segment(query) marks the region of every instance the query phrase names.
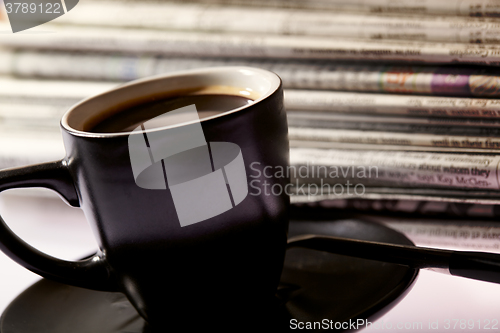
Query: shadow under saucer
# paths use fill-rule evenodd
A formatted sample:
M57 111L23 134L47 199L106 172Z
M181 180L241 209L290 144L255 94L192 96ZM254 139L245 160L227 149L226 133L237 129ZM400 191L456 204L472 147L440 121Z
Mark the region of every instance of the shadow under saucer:
M317 322L316 327L332 329L343 327L352 330L352 322L372 322L384 314L402 299L411 288L419 271L398 265L354 258L301 248L292 248L287 251L284 268L277 294L280 305L276 315L276 322L280 331L292 331ZM0 333L119 333L148 333L156 331L144 322L123 294L93 291L65 285L47 280L41 280L30 287L18 296L5 310L0 321ZM404 235L379 224L358 220L337 220L327 219L320 221L300 220L290 221L289 236L304 234L317 234L407 245L413 245ZM362 323L357 329L365 328Z

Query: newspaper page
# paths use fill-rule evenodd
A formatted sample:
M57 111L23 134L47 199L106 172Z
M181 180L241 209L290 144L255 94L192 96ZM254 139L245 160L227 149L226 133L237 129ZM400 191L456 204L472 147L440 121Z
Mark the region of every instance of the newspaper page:
M351 130L345 129L332 129L318 128L296 127L289 127L289 138L292 140L313 141L334 142L357 143L361 144L410 146L464 148L476 149L479 152L484 151L500 153L500 138L496 137L480 137L418 133L404 133L381 131Z
M422 118L420 123L416 121L412 123L413 119L385 117L355 116L340 114L319 115L311 112L302 112L288 111L287 115L290 132L290 139L294 142L299 141L310 142L313 147L315 142L322 142L316 147L321 147L326 143L342 143L373 144L384 146L389 144L394 145L396 150L401 149L401 145L410 146L421 146L424 150L430 147L469 149L480 152L497 149L493 146L500 135L500 125L496 123L487 123L491 127L478 127L481 123L472 123L472 126L462 126L431 124L426 124L427 118ZM41 96L5 95L0 90L0 124L17 124L29 126L52 127L56 125L64 112L84 98L55 98L49 95ZM429 137L426 133L436 135ZM452 135L458 137L445 137ZM328 129L326 132L321 130Z
M287 111L288 126L291 128L311 128L322 129L375 131L375 136L377 132L386 132L409 133L412 135L417 133L426 134L456 135L465 136L489 136L496 137L500 136L500 128L492 127L458 126L448 125L426 124L412 123L411 120L407 122L396 117L387 117L381 116L376 119L372 121L375 117L367 116L365 120L363 116L353 117L348 117L351 115L337 114L332 114L340 117L331 117L325 116L321 113L318 114L310 112ZM313 133L313 137L303 136L303 140L329 141L328 136L326 132L321 135L326 135L325 139L317 137ZM388 118L389 122L384 122L384 118ZM300 137L304 132L297 132ZM394 122L394 120L401 120L401 122ZM344 142L352 142L349 139ZM301 140L298 136L296 140ZM337 138L339 136L333 135Z
M497 128L500 127L500 119L494 118L464 118L442 117L412 117L358 114L328 112L301 111L287 110L289 125L297 127L311 127L326 128L332 126L337 129L336 124L356 124L359 126L368 126L366 129L370 128L369 126L382 126L376 129L401 128L401 131L414 132L431 132L431 128L443 130L445 134L449 130L456 134L455 128L463 134L468 133L476 133L482 135L497 135Z
M416 130L424 128L417 126L436 125L463 129L467 134L465 127L477 127L479 131L467 133L480 133L482 135L497 135L493 129L500 126L499 112L500 108L500 102L495 99L481 99L420 96L410 96L375 94L364 94L341 92L285 89L285 101L291 121L302 121L296 126L314 127L310 124L328 126L339 122L360 124L379 123L387 129L390 124L403 125L415 125ZM101 93L115 87L120 83L91 81L23 79L0 76L0 103L29 104L38 103L42 106L46 103L50 105L59 104L69 106L84 98ZM403 131L409 127L401 127Z
M59 132L59 123L62 116L68 109L82 100L88 97L102 93L115 87L117 83L101 82L69 81L29 79L19 79L5 76L0 78L0 132L15 132L26 134L29 138L32 131L45 130Z
M91 53L71 52L35 52L27 50L0 50L0 73L28 77L32 76L54 78L126 81L163 73L202 67L245 65L263 68L277 73L281 77L285 88L380 92L437 95L464 97L474 96L479 97L483 96L496 97L500 96L500 70L491 68L418 66L404 65L386 65L317 61L302 61L267 59L200 58L111 55ZM76 62L80 66L73 66Z
M290 89L285 92L285 101L287 110L307 111L305 110L350 113L381 114L393 115L469 117L473 117L496 118L500 116L500 100L494 99L465 98L451 97L419 96L413 96L359 93L329 91L295 90Z
M308 202L357 197L366 199L403 200L429 200L492 204L500 204L500 196L497 172L500 157L496 155L491 156L477 155L392 152L355 151L308 149L300 149L292 148L290 153L291 161L290 171L292 178L291 185L295 188L291 194L292 202ZM59 159L64 156L64 150L59 131L44 131L40 129L22 132L13 127L0 129L0 168L19 166ZM348 189L340 193L337 186L344 186ZM331 184L327 190L324 184ZM300 179L293 177L295 172Z
M44 162L59 160L65 156L65 152L60 132L58 131L42 131L39 129L35 131L16 131L16 129L11 127L7 128L3 127L0 131L0 169L15 167Z
M404 234L413 241L416 245L430 247L434 247L457 250L466 250L500 252L500 227L495 220L486 221L482 219L460 216L445 216L438 218L431 216L418 216L414 214L403 216L399 215L369 214L365 211L326 208L312 209L300 205L293 210L291 215L293 220L294 213L300 216L308 216L307 220L301 220L305 222L320 220L325 220L330 216L331 221L340 220L363 220L383 224ZM495 207L491 205L480 205L439 202L435 201L431 202L413 201L408 200L405 202L418 204L424 203L430 206L435 205L460 205L474 207ZM320 202L319 204L337 202L358 202L362 199L352 199ZM366 202L370 200L362 200Z
M477 155L416 152L364 151L359 151L294 148L290 152L290 162L292 166L290 173L292 180L298 183L310 183L333 184L347 180L361 184L378 185L402 187L439 187L462 189L476 189L492 191L499 191L498 169L500 161L500 155Z
M396 1L390 0L310 0L306 1L300 0L192 0L184 1L176 0L180 3L213 4L238 5L258 7L298 8L335 11L349 11L367 13L385 13L398 15L403 14L434 15L466 16L479 17L496 17L500 16L500 11L498 2L494 0L449 0L443 1L421 0L417 2L412 0L400 0ZM127 3L135 3L135 1L129 0L114 0ZM149 3L162 3L162 0L148 0Z
M19 99L0 96L0 130L10 129L14 128L20 132L28 132L33 130L48 129L59 131L59 122L64 113L81 100L53 100L45 98L27 98Z
M20 48L52 49L56 50L101 51L142 54L154 54L201 57L216 57L220 56L231 57L268 58L351 60L394 61L444 63L452 62L491 65L500 64L500 45L490 45L430 43L394 41L378 41L306 36L288 36L208 33L198 32L182 32L67 26L58 26L50 23L43 25L43 30L38 26L29 31L33 33L6 34L2 39L3 45ZM34 33L41 30L44 34ZM49 31L58 33L45 33Z
M371 131L428 133L467 136L498 137L500 124L498 100L490 99L481 99L371 94L362 94L339 92L285 89L285 98L290 126L296 128L300 127L329 128ZM62 112L83 99L116 87L119 83L113 82L25 79L0 76L0 115L18 118L27 118L39 119L42 115L58 120ZM483 138L476 140L469 139L469 143L452 144L444 139L441 144L435 139L431 145L440 147L463 148L495 149L493 140L487 141ZM292 141L333 141L326 133L339 137L340 131L323 132L319 131L311 137L303 136L291 136ZM339 142L355 143L351 140L334 139ZM373 143L373 139L367 140L359 143ZM318 133L323 133L321 137L314 137ZM479 147L478 140L484 141ZM386 115L378 115L382 111Z
M404 234L416 244L420 246L435 247L454 250L464 250L483 251L500 253L500 226L494 222L486 222L479 220L460 221L458 220L445 220L391 217L373 216L361 215L359 218L384 224Z
M285 101L291 127L343 128L399 132L416 132L479 136L497 136L500 125L499 113L500 105L498 100L492 99L393 95L381 94L365 94L341 92L285 89ZM16 108L19 116L27 117L45 114L59 115L61 110L69 107L82 99L98 94L116 87L120 83L92 81L24 79L0 76L0 106L0 113L15 116L16 112L8 110ZM456 147L465 148L464 144ZM481 148L496 148L491 146Z
M172 3L149 3L137 2L126 4L104 1L100 2L82 2L75 13L58 18L57 23L66 24L176 30L258 34L325 36L382 40L386 39L470 43L499 43L500 24L494 19L454 17L412 16L387 16L382 14L374 15L287 9L254 8L247 6L218 6Z
M47 81L36 79L21 79L5 76L0 76L0 96L23 98L24 97L40 97L53 99L74 101L101 93L116 87L117 83L101 82L69 81L59 80L53 80Z
M292 204L317 204L326 201L330 201L342 199L354 199L359 198L371 200L412 200L446 202L453 202L484 205L500 205L500 199L495 192L469 191L427 188L423 189L383 187L365 187L364 193L356 193L353 191L341 194L337 193L328 193L325 191L318 193L314 190L309 193L303 193L298 187L293 187L291 193L290 199ZM311 183L311 188L315 188L313 183Z
M443 218L447 218L452 217L457 220L462 219L477 219L496 220L500 215L500 206L489 204L478 204L457 202L435 201L411 200L371 200L359 198L347 199L327 200L301 204L297 202L296 206L301 207L319 208L336 210L343 213L348 214L358 213L365 214L374 214L386 216L393 215L408 217Z
M329 141L317 141L295 140L290 140L289 143L292 148L334 149L362 151L368 150L383 151L399 151L424 152L434 152L457 153L461 154L465 153L480 154L488 154L497 153L497 150L466 148L442 147L422 146L406 146L382 144L372 144L352 143Z
M7 15L3 6L2 7L3 1L4 0L0 0L0 22L3 21L7 21Z

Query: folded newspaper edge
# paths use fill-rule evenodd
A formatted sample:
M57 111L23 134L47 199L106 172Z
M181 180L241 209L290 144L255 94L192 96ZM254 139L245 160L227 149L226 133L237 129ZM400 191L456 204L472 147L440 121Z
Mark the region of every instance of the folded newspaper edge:
M0 49L0 73L28 77L34 77L121 81L126 81L164 73L202 67L246 65L260 67L277 73L282 79L285 88L304 89L322 89L352 91L385 92L396 94L420 94L464 97L473 96L479 97L484 96L495 97L500 96L500 71L492 69L465 67L413 66L384 65L351 62L329 61L303 61L279 59L211 58L141 56L92 53L58 52L50 51L38 52L20 49Z
M189 32L91 27L82 27L49 23L43 25L43 29L36 27L29 30L34 32L47 31L58 32L47 34L5 34L2 38L3 45L18 48L69 50L82 52L95 51L115 52L146 55L146 54L178 56L209 57L224 57L309 59L393 61L424 63L465 63L491 65L500 65L500 45L447 43L429 42L385 41L309 36L289 36L193 32ZM7 24L0 22L0 30L10 29Z
M61 17L55 22L59 24L97 26L142 28L149 29L230 33L289 35L303 35L383 40L403 40L469 43L500 43L499 34L500 30L495 19L470 17L430 16L420 16L404 15L392 16L380 14L376 15L330 11L313 11L289 9L255 8L247 6L223 6L170 3L156 4L139 2L131 3L126 6L112 2L81 2L76 12ZM110 20L110 14L114 19Z
M496 6L494 2L487 0L453 0L441 1L423 0L416 2L412 0L399 0L395 2L391 0L310 0L306 1L300 0L231 0L231 4L258 7L291 8L296 8L335 11L347 11L365 13L390 14L398 15L405 14L434 15L466 16L477 17L498 17L500 13L500 9ZM187 2L198 5L201 4L228 4L227 0L195 0L183 1L177 0L176 2L184 3ZM128 4L134 4L138 2L131 0L108 0L108 2L114 2L119 1ZM162 0L148 0L144 3L158 4L162 4ZM95 2L98 0L88 0L88 2Z

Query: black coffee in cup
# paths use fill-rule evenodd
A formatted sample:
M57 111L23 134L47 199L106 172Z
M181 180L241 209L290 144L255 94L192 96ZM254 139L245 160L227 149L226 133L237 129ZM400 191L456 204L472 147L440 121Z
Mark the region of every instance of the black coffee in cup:
M221 113L236 109L249 104L254 100L242 95L223 94L218 91L224 92L223 88L203 88L192 91L182 92L177 95L159 96L154 96L147 99L126 105L121 106L119 109L110 111L111 115L104 115L102 119L97 119L95 125L91 125L87 131L97 133L107 133L130 132L145 122L149 121L149 125L154 128L158 128L183 123L184 121L182 115L168 112L175 110L191 105L195 105L200 119L206 118ZM149 120L155 118L152 122Z

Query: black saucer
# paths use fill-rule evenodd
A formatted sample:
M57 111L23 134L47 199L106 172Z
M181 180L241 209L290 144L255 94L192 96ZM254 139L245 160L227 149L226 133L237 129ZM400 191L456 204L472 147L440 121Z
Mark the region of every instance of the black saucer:
M291 323L321 321L326 318L333 323L359 319L373 321L385 313L402 299L410 289L419 272L402 266L347 257L305 249L296 248L288 250L278 294L284 305L276 315L283 324L283 330L289 330ZM69 286L46 280L40 280L17 297L3 313L0 324L0 333L129 333L154 332L142 319L123 295L119 293L98 292ZM401 244L412 244L405 236L393 230L377 224L356 220L343 220L339 221L293 221L290 225L290 235L307 234L322 234Z

